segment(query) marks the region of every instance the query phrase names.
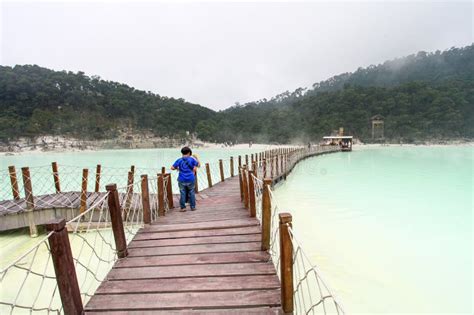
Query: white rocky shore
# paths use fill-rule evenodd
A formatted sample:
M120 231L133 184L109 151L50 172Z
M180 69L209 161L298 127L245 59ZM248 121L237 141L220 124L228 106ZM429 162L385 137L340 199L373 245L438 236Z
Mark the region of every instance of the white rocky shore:
M204 142L194 138L179 139L152 137L134 136L122 137L114 139L102 140L81 140L76 138L59 136L44 136L33 139L27 138L21 138L15 141L5 144L0 143L0 155L34 154L44 152L63 152L90 151L114 149L135 149L158 148L178 148L187 145L197 148L218 148L229 147L237 149L250 148L250 143L237 144L230 146L228 144ZM258 144L251 144L251 148L256 149L267 149L278 145Z

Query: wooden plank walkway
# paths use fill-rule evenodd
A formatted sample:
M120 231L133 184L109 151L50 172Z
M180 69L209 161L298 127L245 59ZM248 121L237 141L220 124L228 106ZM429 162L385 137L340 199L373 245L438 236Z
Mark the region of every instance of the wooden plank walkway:
M167 216L140 230L129 245L129 256L117 261L105 280L85 307L86 314L270 314L281 314L280 283L273 264L267 252L261 250L261 230L257 219L249 217L248 210L243 207L240 198L238 177L234 177L203 191L198 196L197 211L178 212L179 207L167 213Z

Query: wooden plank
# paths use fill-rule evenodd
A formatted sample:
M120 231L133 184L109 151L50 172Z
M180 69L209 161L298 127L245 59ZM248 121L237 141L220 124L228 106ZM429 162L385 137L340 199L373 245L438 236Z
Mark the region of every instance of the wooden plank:
M172 293L127 294L118 294L96 295L86 306L86 310L151 310L162 309L160 310L210 308L227 308L244 307L267 306L275 307L280 305L280 294L279 290L250 290L248 291L214 292L210 293L206 292Z
M211 230L202 230L180 231L164 233L157 232L151 233L145 230L140 230L133 239L135 240L167 239L182 238L205 237L215 236L236 235L244 235L249 234L260 233L260 230L258 226L250 226L252 227L230 228L219 228Z
M86 311L85 314L90 315L147 315L151 314L164 315L162 314L171 315L183 314L196 315L221 315L236 314L240 315L245 314L251 315L255 314L264 315L279 315L284 314L280 307L260 307L256 308L250 307L252 308L225 309L186 309L185 311L181 310L143 310L135 311L131 310L127 311Z
M242 264L238 263L234 264L216 264L202 265L168 266L128 268L115 268L110 271L107 277L108 280L142 279L175 278L194 277L244 275L267 275L271 274L275 275L275 269L272 263L268 262L269 263L248 263Z
M247 219L230 220L220 221L204 222L184 224L158 225L152 225L148 228L141 233L160 232L185 231L194 230L213 229L230 228L243 227L254 226L258 225L258 221L254 219L249 218Z
M188 292L213 291L224 291L268 289L279 289L280 285L278 278L271 275L245 276L221 277L212 277L168 279L154 279L132 280L110 281L103 282L97 290L95 294L152 293Z
M135 267L183 265L212 264L234 263L269 262L270 257L268 253L260 251L255 251L253 252L216 253L210 254L206 253L182 255L155 256L135 257L128 257L125 259L120 260L115 264L114 268Z
M261 235L257 233L253 234L241 235L235 235L215 236L200 238L187 238L175 239L153 240L136 240L129 244L129 248L151 247L174 246L188 245L205 244L213 244L232 243L253 242L257 242L261 240Z
M218 244L204 244L190 245L174 246L135 248L129 248L128 252L130 257L145 256L168 255L180 255L199 253L214 253L254 251L261 251L261 242L249 242L247 243L240 243Z

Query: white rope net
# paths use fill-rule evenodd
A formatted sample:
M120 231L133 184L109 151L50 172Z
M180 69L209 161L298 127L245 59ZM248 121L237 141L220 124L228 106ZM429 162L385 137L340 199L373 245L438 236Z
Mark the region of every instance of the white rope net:
M111 192L98 192L94 199L88 198L86 209L80 214L80 204L63 196L65 206L69 207L68 212L72 216L66 224L80 291L84 306L104 279L118 258L113 231L112 232L108 202ZM36 313L35 314L63 313L62 306L58 290L49 244L49 238L56 232L49 232L39 240L34 246L5 266L0 266L0 314ZM117 188L126 241L127 245L143 225L143 210L141 192L141 181L129 176L124 186ZM163 208L166 212L169 208L167 190L170 183L170 176L157 175L148 179L151 206L154 200L158 201L158 179L163 176ZM158 205L150 207L152 220L158 219ZM49 192L45 183L43 186L34 186L36 192ZM110 174L106 180L111 180L118 175ZM51 205L56 205L58 200L52 199ZM38 178L33 183L41 184ZM68 173L63 171L61 175Z

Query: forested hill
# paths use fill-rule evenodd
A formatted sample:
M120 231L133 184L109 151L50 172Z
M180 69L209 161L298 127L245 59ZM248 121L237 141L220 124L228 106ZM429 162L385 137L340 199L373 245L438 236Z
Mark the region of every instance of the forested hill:
M123 128L131 128L136 132L151 131L160 136L182 137L185 131L196 132L201 140L243 142L253 141L268 142L315 141L339 127L344 127L347 132L366 141L370 141L370 117L379 113L385 117L385 135L391 141L411 142L415 140L436 139L474 138L474 45L461 48L452 48L443 52L419 53L348 73L342 74L316 84L309 90L299 88L292 92L286 92L272 98L235 106L219 112L179 99L171 98L135 89L124 84L103 80L98 77L88 77L84 73L60 72L32 65L9 67L0 66L0 141L4 142L23 136L54 135L69 135L87 139L114 138Z
M103 80L96 76L88 77L82 72L75 73L63 71L59 72L33 65L9 67L0 66L0 140L7 140L21 136L56 135L69 135L87 139L112 138L116 136L119 130L130 127L137 131L150 130L159 135L181 137L185 131L194 132L197 123L212 117L216 113L205 107L189 103L181 99L171 98L135 89L124 84Z
M411 142L416 140L474 138L474 44L463 48L452 48L443 52L438 51L433 53L420 52L414 55L386 62L380 65L357 70L353 73L345 73L315 84L311 90L299 88L292 92L285 92L272 98L235 106L217 114L213 119L199 123L198 130L202 138L220 141L230 138L239 141L289 142L294 140L313 141L340 127L344 127L347 132L366 141L370 141L370 118L377 114L385 116L385 134L389 141L397 141Z

